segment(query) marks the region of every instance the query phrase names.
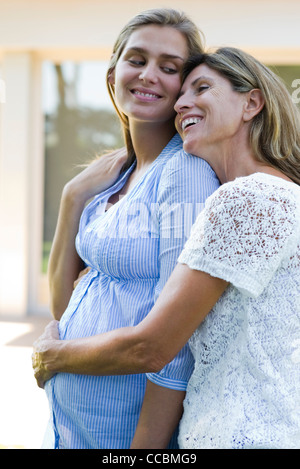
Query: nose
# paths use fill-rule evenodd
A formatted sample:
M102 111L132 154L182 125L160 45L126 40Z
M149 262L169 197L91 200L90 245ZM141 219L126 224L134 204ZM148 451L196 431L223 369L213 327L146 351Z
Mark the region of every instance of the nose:
M174 106L174 108L177 114L181 114L182 113L186 110L190 108L192 105L191 101L189 100L186 94L181 94L181 95L177 100Z
M145 82L153 83L157 83L158 79L157 73L157 69L155 65L150 63L149 63L145 65L141 71L139 77L139 79Z

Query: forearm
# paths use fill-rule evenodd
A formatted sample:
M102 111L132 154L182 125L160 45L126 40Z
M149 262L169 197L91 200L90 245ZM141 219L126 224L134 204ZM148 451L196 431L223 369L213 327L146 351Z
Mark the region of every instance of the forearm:
M149 381L148 380L143 404L138 424L136 430L134 438L131 445L131 449L162 449L167 448L173 434L176 429L182 415L183 407L182 403L185 396L185 391L179 391L159 386Z
M199 271L194 271L183 265L178 265L174 271L150 313L137 326L118 329L102 334L86 338L63 341L52 339L53 335L39 338L35 347L34 360L36 373L42 382L46 380L49 370L53 374L60 372L94 375L107 375L158 372L176 356L228 286L227 282Z
M158 371L161 366L157 364L150 358L155 354L151 352L151 345L146 352L144 341L140 339L135 327L129 327L108 332L103 334L90 337L70 340L56 340L43 344L43 349L38 349L44 368L53 374L61 372L77 374L100 376L105 375L133 374L137 373Z
M67 306L73 290L73 284L84 265L77 253L75 246L75 240L78 230L80 217L85 203L84 199L77 196L72 186L67 185L64 189L61 201L57 225L55 234L49 259L48 272L51 306L51 311L55 319L59 320Z

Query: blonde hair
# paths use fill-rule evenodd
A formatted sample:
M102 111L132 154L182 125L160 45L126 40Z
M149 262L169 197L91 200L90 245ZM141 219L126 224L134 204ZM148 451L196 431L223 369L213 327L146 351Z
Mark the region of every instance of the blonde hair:
M196 67L204 63L219 73L230 81L234 90L241 93L250 91L252 89L260 89L264 97L265 103L263 108L258 115L253 118L250 134L250 141L252 149L258 160L280 170L300 186L300 114L285 85L277 75L253 57L242 50L230 47L223 47L212 53L201 54L187 61L183 71L183 80Z
M122 29L114 45L112 55L106 77L107 88L113 104L121 122L125 144L127 149L128 157L127 163L124 168L125 169L129 167L135 159L135 155L129 129L129 124L127 116L119 110L115 100L114 87L109 83L109 78L117 63L132 33L139 28L143 26L150 25L170 26L179 31L185 36L187 42L189 54L191 56L202 52L204 47L203 44L203 35L194 23L188 17L185 13L172 9L160 8L145 11L132 18Z

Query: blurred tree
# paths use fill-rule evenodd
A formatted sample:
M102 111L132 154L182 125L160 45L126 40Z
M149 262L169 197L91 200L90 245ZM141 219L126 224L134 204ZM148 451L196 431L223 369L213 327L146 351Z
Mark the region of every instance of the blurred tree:
M119 120L114 111L103 109L97 110L79 106L76 99L76 87L77 73L72 81L66 80L62 65L54 65L56 73L58 104L55 112L45 116L45 177L44 200L44 239L45 247L53 239L57 218L61 194L64 184L83 169L79 166L88 162L96 156L109 149L122 147L124 145ZM46 264L44 261L44 269Z

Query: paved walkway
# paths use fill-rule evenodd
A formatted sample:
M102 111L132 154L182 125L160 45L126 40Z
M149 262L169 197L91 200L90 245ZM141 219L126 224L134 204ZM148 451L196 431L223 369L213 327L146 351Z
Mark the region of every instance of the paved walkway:
M18 319L0 316L0 449L7 448L40 449L49 414L47 401L44 391L38 388L35 382L31 365L32 344L42 332L45 326L52 318L46 317L30 316L26 318Z

